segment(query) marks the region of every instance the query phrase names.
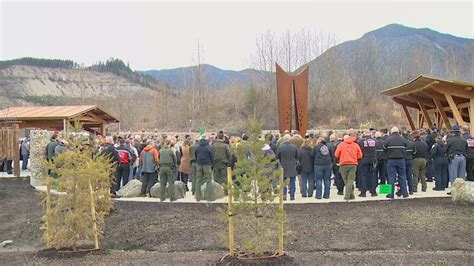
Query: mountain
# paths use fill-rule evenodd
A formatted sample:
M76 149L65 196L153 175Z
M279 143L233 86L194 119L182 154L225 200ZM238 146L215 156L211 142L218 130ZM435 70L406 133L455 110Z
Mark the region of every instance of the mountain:
M381 28L365 34L359 39L342 43L331 48L309 63L313 87L324 87L325 83L337 80L349 81L353 87L362 90L374 89L378 91L407 82L422 74L455 80L474 81L474 40L441 33L426 28L416 29L397 24L391 24ZM364 83L373 87L360 86Z
M155 78L157 80L167 84L177 89L188 89L193 88L197 82L195 73L200 72L203 77L208 88L213 90L230 86L232 84L237 84L240 86L248 86L252 80L263 75L269 75L270 73L253 69L247 69L239 71L225 70L207 64L203 64L199 66L192 66L173 69L156 70L140 71L140 73L148 75Z
M359 39L342 43L329 49L309 63L310 89L310 120L318 124L330 124L342 126L354 126L364 121L377 124L390 123L388 117L402 121L401 116L390 100L380 95L381 91L410 81L422 74L448 79L461 81L474 82L474 40L441 33L425 28L420 29L412 28L397 24L391 24L379 29L366 33Z
M168 88L159 82L147 76L142 76L132 71L119 60L110 58L107 62L84 68L69 60L60 60L25 58L15 60L0 61L0 109L13 106L48 105L86 104L96 104L113 114L125 123L126 127L137 126L137 122L157 123L158 119L155 114L160 113L164 108L168 108L167 102L162 103L163 99L170 101L177 99L175 91ZM140 114L139 120L136 116L136 112Z

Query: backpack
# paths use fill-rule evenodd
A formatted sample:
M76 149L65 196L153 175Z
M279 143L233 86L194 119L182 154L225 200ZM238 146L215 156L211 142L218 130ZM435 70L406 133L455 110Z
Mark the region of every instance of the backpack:
M130 157L130 153L128 151L124 150L117 150L119 157L119 163L122 164L129 164L131 159Z

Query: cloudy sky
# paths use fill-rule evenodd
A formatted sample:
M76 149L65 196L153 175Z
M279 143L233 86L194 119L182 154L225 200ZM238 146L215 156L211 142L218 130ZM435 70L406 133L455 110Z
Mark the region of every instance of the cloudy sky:
M27 56L36 57L70 59L88 65L112 57L119 58L130 63L132 68L140 70L173 68L194 64L198 39L203 51L203 62L227 69L237 70L252 67L250 58L256 47L256 36L268 30L278 33L306 29L333 34L341 41L357 39L367 32L384 26L391 23L397 23L418 28L428 27L441 32L463 37L473 38L473 1L397 1L393 0L363 1L313 1L291 2L287 1L233 2L224 0L219 2L183 1L164 2L156 1L116 1L104 0L100 2L87 1L10 1L0 0L0 60L4 60Z

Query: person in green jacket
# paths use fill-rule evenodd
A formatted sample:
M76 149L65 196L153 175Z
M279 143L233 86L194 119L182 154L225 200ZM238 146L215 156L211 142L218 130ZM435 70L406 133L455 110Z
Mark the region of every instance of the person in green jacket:
M58 144L59 144L58 139L58 135L54 134L51 138L50 142L48 143L46 148L47 152L47 160L50 162L52 162L55 155L55 149Z
M227 173L226 169L228 164L231 159L231 155L230 148L228 144L224 143L224 134L219 133L213 145L212 144L214 155L214 162L213 169L214 181L222 185L226 184L227 180Z
M177 159L175 153L171 149L171 141L167 138L159 152L160 177L160 200L163 201L166 199L167 194L171 201L175 201L174 190L175 172L177 168ZM166 190L168 192L166 195Z
M190 178L192 183L192 187L191 192L192 190L192 195L195 195L195 191L197 186L196 178L196 157L195 153L196 149L199 144L199 142L197 138L192 145L190 147L191 166L191 176Z

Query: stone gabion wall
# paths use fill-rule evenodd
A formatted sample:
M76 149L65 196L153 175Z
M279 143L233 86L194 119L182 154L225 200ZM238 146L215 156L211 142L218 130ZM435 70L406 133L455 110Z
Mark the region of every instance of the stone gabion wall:
M44 163L46 151L46 147L50 140L53 133L52 131L42 130L30 130L30 173L31 171L30 184L33 186L39 186L44 185L42 181L41 176L44 171Z

